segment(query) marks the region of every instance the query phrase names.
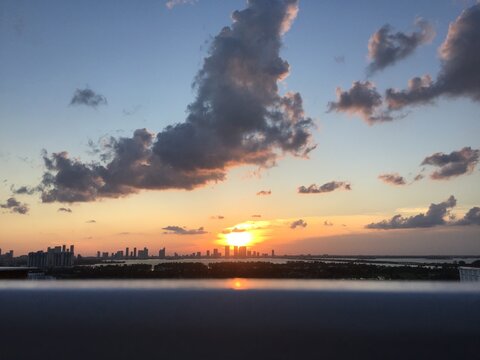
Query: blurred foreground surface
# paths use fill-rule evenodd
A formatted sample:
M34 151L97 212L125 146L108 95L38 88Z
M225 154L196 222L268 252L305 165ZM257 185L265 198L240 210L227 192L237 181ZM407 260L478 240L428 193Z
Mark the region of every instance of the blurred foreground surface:
M118 359L162 358L169 359L268 359L341 358L416 359L425 358L448 359L479 356L478 342L480 331L480 288L479 283L288 280L225 279L221 280L82 281L0 281L0 359L54 358L71 359L113 358Z

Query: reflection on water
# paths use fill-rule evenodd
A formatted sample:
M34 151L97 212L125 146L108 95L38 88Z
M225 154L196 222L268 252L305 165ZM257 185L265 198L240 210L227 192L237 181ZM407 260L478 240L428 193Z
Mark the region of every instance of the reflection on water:
M56 280L34 281L0 281L0 290L13 289L38 289L87 290L101 291L122 290L163 290L167 291L174 290L207 290L262 291L267 290L274 291L278 290L289 291L344 291L367 292L403 291L412 292L444 291L448 292L471 291L480 292L479 283L458 282L398 281L335 280L279 279L256 279L235 278L231 279L182 280L170 279L148 280Z

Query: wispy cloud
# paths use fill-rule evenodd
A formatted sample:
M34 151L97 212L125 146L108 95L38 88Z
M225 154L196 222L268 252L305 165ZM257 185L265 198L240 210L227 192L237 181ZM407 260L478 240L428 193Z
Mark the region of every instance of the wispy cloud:
M307 227L307 224L302 218L291 223L290 226L291 229L296 229L298 227L303 228Z
M176 226L171 226L173 225L165 227L161 229L164 230L164 234L186 235L196 235L207 234L207 230L206 232L203 227L199 227L198 229L187 229L186 227Z
M301 186L297 189L298 193L303 194L311 194L326 193L334 191L338 189L349 190L347 191L351 190L351 184L346 182L340 181L332 181L324 184L320 186L315 184L313 184L307 187L303 186Z
M0 203L0 208L7 209L12 213L15 213L23 215L27 214L29 212L29 208L28 204L19 202L14 197L10 197L5 203Z
M76 89L76 90L70 102L70 105L83 105L95 108L100 105L107 105L107 99L103 95L99 94L88 88L83 89Z

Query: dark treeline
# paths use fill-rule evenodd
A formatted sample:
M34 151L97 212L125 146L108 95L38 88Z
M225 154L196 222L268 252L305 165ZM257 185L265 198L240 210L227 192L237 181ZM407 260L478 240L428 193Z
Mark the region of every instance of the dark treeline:
M177 279L181 278L188 279L218 279L239 277L244 278L322 279L360 279L383 280L459 280L459 274L456 264L443 264L435 267L415 266L386 266L367 264L339 263L311 262L291 262L277 264L269 262L231 262L211 263L207 265L200 263L162 263L153 267L147 264L125 265L109 265L93 267L81 266L65 269L49 270L46 275L50 275L60 279Z

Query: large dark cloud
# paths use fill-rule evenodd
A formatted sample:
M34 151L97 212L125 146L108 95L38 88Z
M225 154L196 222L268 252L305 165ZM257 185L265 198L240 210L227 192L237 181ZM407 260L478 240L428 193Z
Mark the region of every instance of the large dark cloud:
M302 218L291 223L290 226L291 229L296 229L298 227L304 228L308 225L307 224Z
M184 227L178 226L168 226L161 229L164 230L164 234L186 235L196 235L207 234L207 230L206 232L203 227L201 227L197 229L188 229Z
M406 182L405 178L397 173L389 173L385 174L382 174L378 176L379 179L388 184L395 185L397 186L406 185L407 182Z
M11 197L4 203L0 203L0 208L7 209L11 212L20 214L24 215L28 213L29 212L29 208L27 204L26 203L22 203L17 200L13 197Z
M459 220L454 222L453 224L456 225L480 225L480 207L473 207L466 213L464 217Z
M320 186L313 184L307 187L303 186L301 186L297 189L299 194L309 194L324 193L331 192L338 189L351 190L351 186L349 183L345 182L336 181L332 181L324 184Z
M480 4L476 4L463 11L461 15L450 25L447 36L439 50L441 62L441 67L436 80L432 80L430 76L416 77L410 80L408 88L404 90L386 89L386 100L390 109L400 109L406 106L429 103L440 96L447 96L451 97L466 96L476 101L480 101L480 73L479 69L480 59Z
M450 209L456 206L456 200L454 196L450 196L447 200L438 204L431 204L427 212L413 216L407 217L403 217L400 215L394 215L391 219L382 221L377 223L373 223L366 225L366 228L387 230L394 229L419 228L425 228L447 224L445 218L448 214Z
M95 108L100 105L107 105L107 100L103 95L95 93L94 91L88 88L83 89L76 89L76 90L71 100L70 105L84 105L89 106Z
M230 167L248 164L264 167L273 165L280 156L287 154L304 157L312 150L310 129L313 125L312 119L304 115L301 95L297 93L288 93L284 96L279 95L277 83L289 74L289 64L278 55L282 45L282 36L289 28L298 11L297 0L250 0L246 9L232 13L233 25L225 28L213 39L209 54L195 79L196 100L188 106L188 113L185 122L167 127L155 136L144 129L137 129L132 138L111 139L108 147L110 160L106 162L85 163L72 158L65 152L58 152L44 158L47 169L43 178L42 200L46 202L59 201L64 202L91 201L106 197L118 197L137 192L143 189L192 189L210 183L224 180Z
M425 158L421 164L422 165L431 165L439 168L430 175L432 179L437 180L447 179L472 172L479 161L480 157L480 149L473 149L470 147L465 147L458 151L454 151L449 154L440 153L436 153Z
M328 111L342 112L347 114L360 116L364 121L371 125L377 123L389 121L394 119L385 111L382 108L383 101L381 96L376 89L375 85L369 81L357 81L353 83L351 88L345 91L338 87L336 90L337 101L328 103Z
M422 19L417 19L416 24L420 30L409 34L401 32L393 33L390 25L386 24L373 34L369 40L368 47L368 55L371 61L367 69L367 73L371 74L386 67L394 64L398 61L405 58L413 53L417 47L423 44L431 42L435 35L435 32L431 24Z

